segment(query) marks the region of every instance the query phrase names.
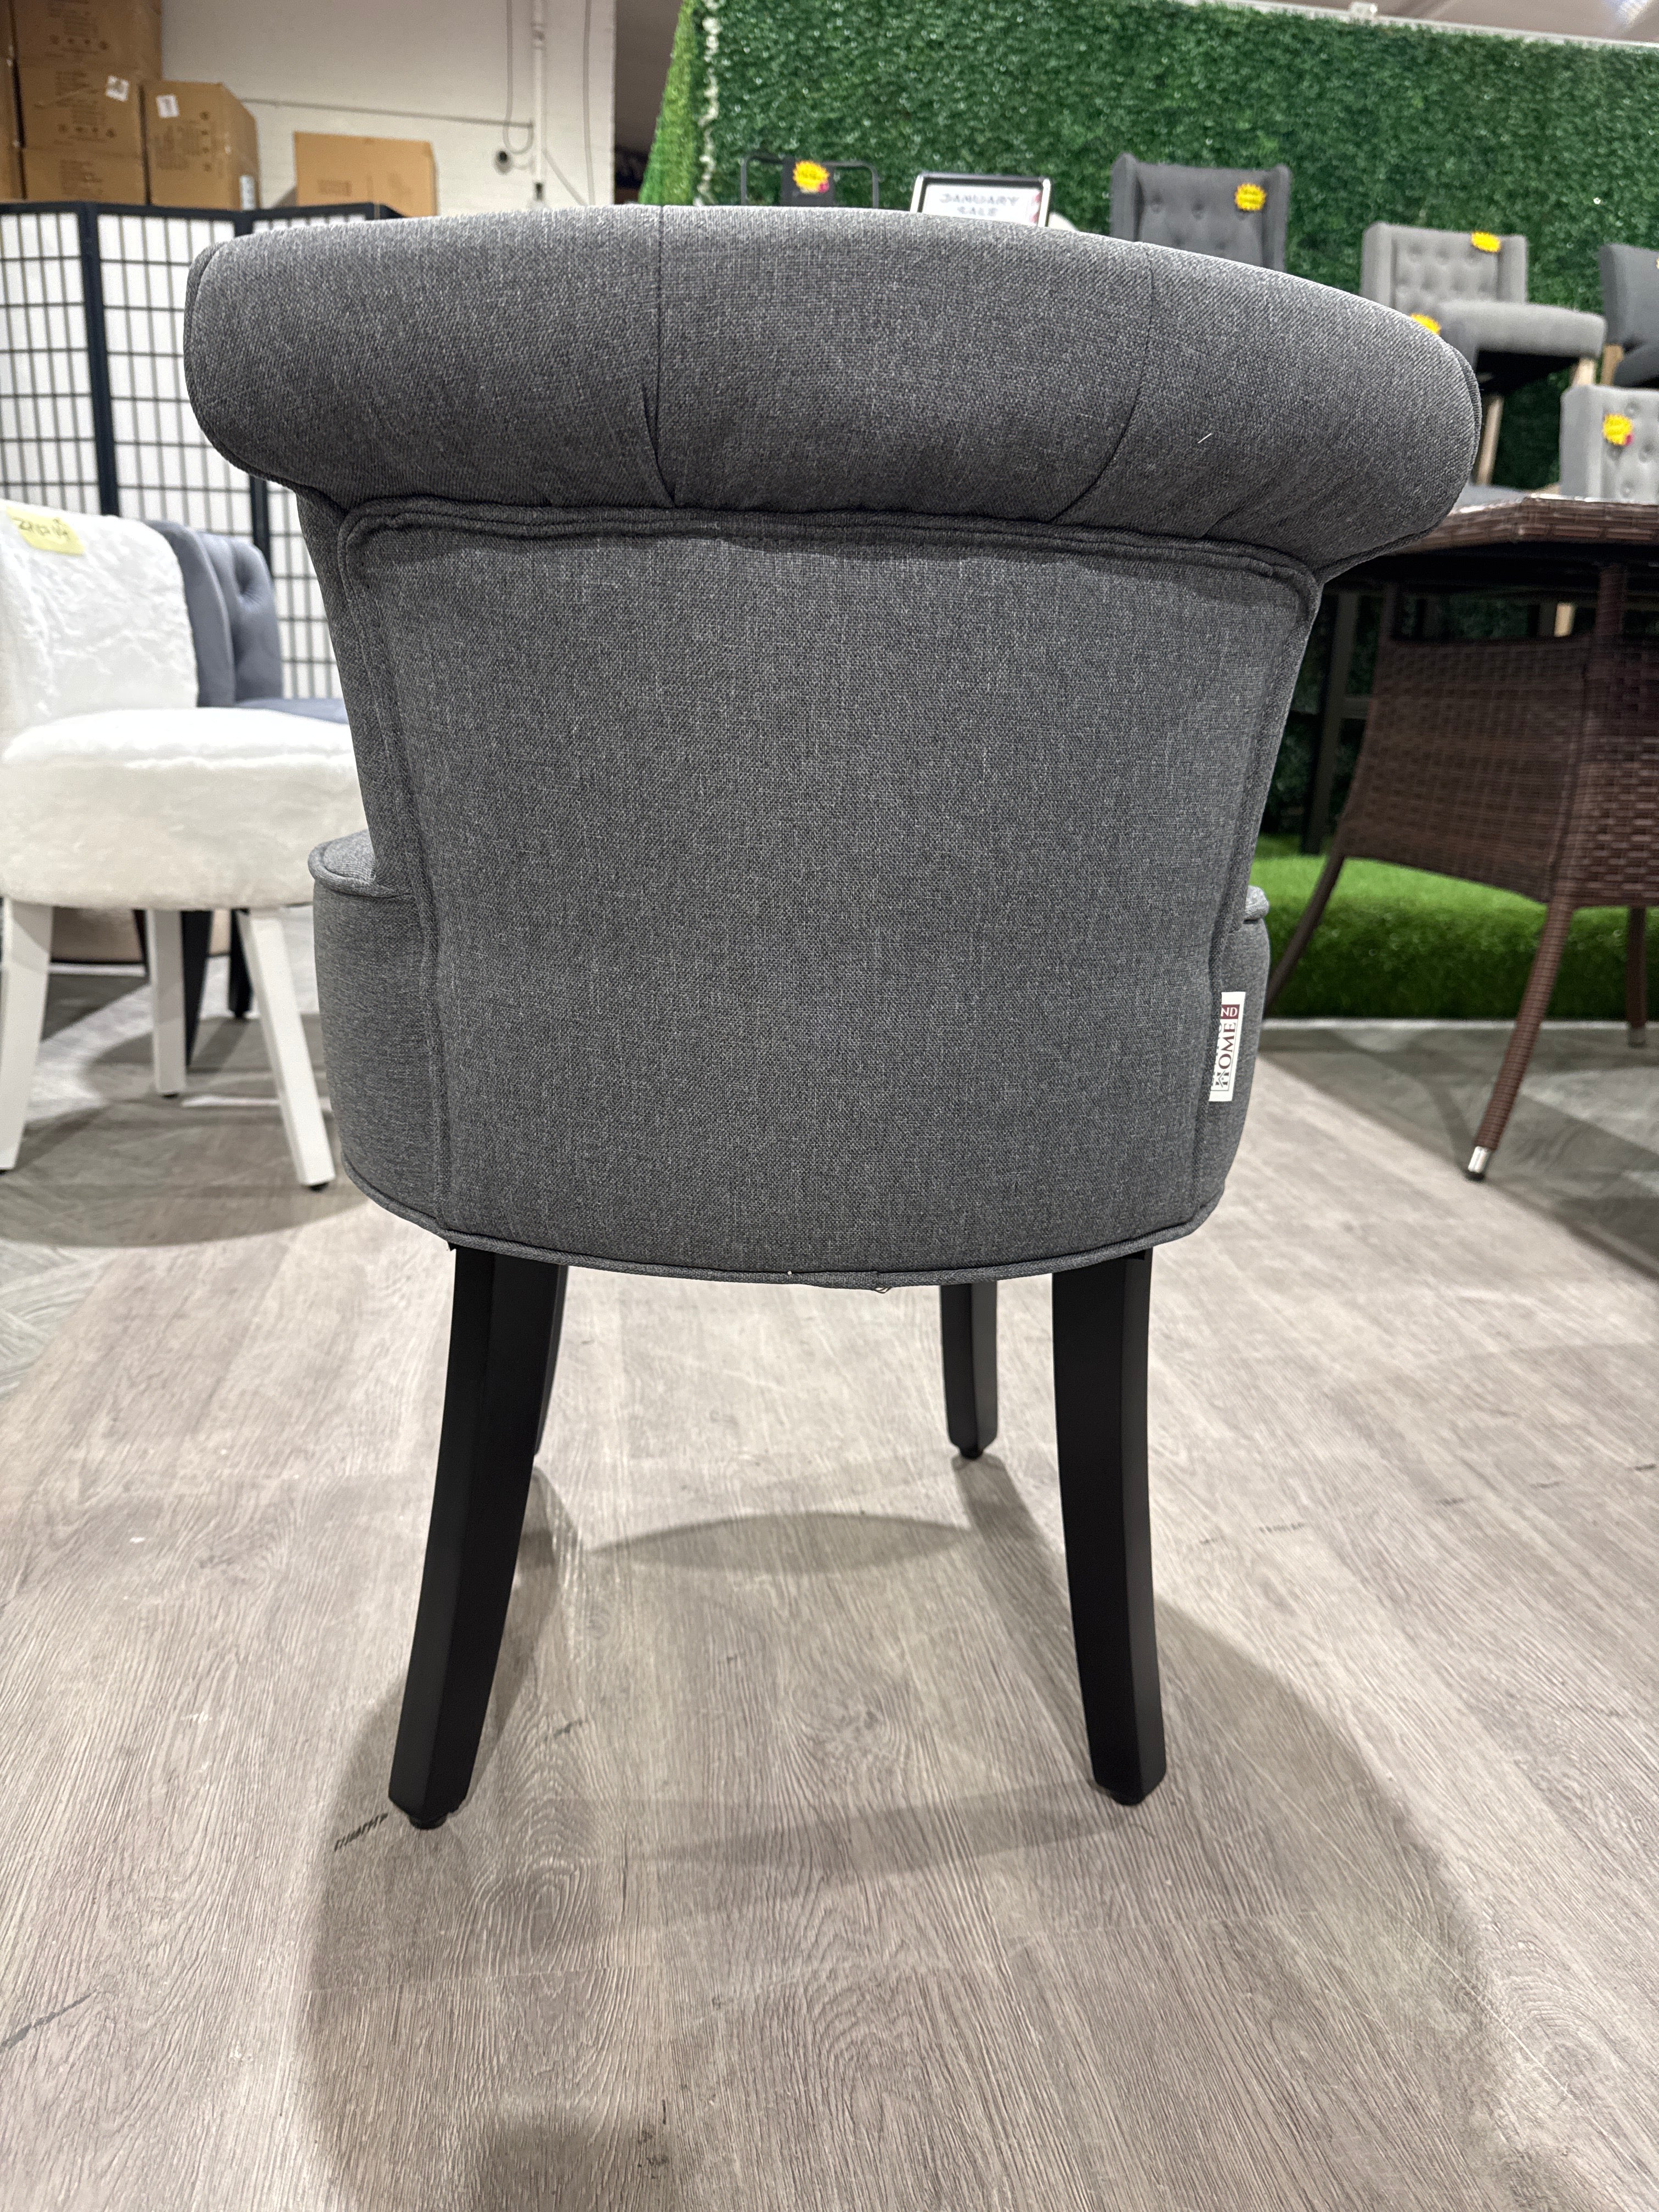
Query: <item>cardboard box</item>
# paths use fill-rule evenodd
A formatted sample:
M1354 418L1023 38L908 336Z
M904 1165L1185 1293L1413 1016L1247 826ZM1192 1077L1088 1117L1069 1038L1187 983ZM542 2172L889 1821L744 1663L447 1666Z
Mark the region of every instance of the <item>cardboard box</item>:
M295 204L318 205L370 202L389 205L404 216L431 216L438 212L435 164L430 143L324 134L295 133Z
M12 0L16 55L21 64L67 64L96 67L143 82L161 75L161 13L159 0Z
M24 148L22 156L26 198L31 201L84 200L142 206L145 200L145 166L142 157L105 154L94 148Z
M89 149L143 159L143 135L141 88L137 81L95 65L70 64L23 64L17 70L24 144L43 148Z
M246 210L259 205L258 131L253 116L222 85L157 80L144 86L143 112L151 202L157 205Z
M15 95L15 65L8 53L5 68L5 82L0 94L4 104L0 109L0 201L21 200L24 197L18 115Z

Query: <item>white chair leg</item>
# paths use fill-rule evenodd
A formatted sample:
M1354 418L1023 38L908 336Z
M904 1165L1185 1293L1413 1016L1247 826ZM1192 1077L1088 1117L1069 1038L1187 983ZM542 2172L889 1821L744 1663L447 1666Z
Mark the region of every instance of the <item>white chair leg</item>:
M236 918L253 988L256 1010L275 1081L284 1129L298 1179L311 1188L320 1188L335 1178L334 1163L318 1096L302 1018L299 1012L279 908L239 913Z
M152 1008L152 1052L155 1089L165 1097L178 1097L185 1088L185 998L181 915L177 910L145 910L145 924Z
M0 1173L15 1165L27 1116L27 1103L43 1024L50 959L52 909L49 905L19 902L6 899L0 929Z

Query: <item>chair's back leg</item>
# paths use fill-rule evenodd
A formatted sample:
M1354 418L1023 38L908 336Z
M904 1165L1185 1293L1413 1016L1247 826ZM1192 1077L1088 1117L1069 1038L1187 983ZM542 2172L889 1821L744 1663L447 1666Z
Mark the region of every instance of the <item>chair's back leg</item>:
M192 1057L199 1024L214 921L212 911L187 910L180 916L183 981L184 1060L186 1070Z
M1520 1089L1553 993L1575 910L1575 898L1571 893L1556 895L1549 903L1522 1003L1492 1092L1490 1096L1465 1172L1470 1180L1484 1180L1492 1155L1498 1147Z
M1147 1338L1152 1255L1149 1251L1059 1273L1053 1278L1054 1358L1061 1502L1073 1622L1092 1771L1097 1783L1121 1802L1138 1803L1155 1788L1166 1771L1152 1573L1146 1433Z
M309 1049L295 993L280 908L239 911L234 926L243 942L259 1006L263 1041L272 1071L284 1131L296 1176L308 1188L319 1189L335 1179L334 1162L319 1100Z
M15 1165L27 1117L28 1097L42 1030L47 991L53 909L50 905L5 900L0 919L0 1172Z
M968 1460L978 1458L994 1439L998 1425L997 1351L997 1283L993 1280L940 1285L940 1317L947 1434L960 1454Z
M1263 1012L1269 1012L1286 986L1322 915L1345 864L1346 854L1336 849L1328 856L1312 893L1268 979Z
M458 1248L447 1384L434 1495L416 1626L388 1794L417 1827L438 1826L463 1800L470 1785L505 1625L544 1396L555 1362L566 1273L562 1266Z

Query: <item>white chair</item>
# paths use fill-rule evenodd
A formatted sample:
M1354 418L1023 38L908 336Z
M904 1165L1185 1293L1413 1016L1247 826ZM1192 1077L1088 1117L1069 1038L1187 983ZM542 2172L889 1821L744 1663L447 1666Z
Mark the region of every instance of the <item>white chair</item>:
M235 910L295 1170L301 1183L321 1188L335 1174L283 934L282 908L311 902L307 854L320 840L354 831L363 824L348 728L270 711L198 708L198 663L179 564L165 538L141 523L9 506L0 508L0 890L5 907L0 958L0 1172L16 1164L44 1017L53 907L139 908L145 915L152 1000L155 1084L162 1096L179 1097L186 1081L181 912L227 908Z

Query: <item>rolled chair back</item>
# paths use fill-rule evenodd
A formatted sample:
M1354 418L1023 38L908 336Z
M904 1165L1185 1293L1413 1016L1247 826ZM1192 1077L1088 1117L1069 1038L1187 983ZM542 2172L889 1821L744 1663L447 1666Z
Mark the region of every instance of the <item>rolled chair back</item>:
M294 486L329 609L371 833L316 856L318 967L331 1092L350 1171L384 1203L464 1243L643 1270L862 1284L1042 1272L1182 1234L1214 1206L1240 1133L1267 953L1249 868L1285 713L1324 577L1435 522L1467 477L1476 418L1468 368L1448 347L1349 295L1222 262L1090 237L871 214L610 209L270 234L210 248L191 272L185 346L191 398L210 437L240 465Z
M1141 162L1127 152L1117 158L1111 171L1109 228L1112 237L1161 246L1279 270L1285 269L1291 172L1284 165L1258 171Z
M1438 321L1446 308L1461 302L1525 302L1528 296L1528 243L1524 235L1440 230L1378 222L1367 227L1362 240L1361 295L1410 316L1427 316Z
M1561 403L1560 489L1566 497L1645 504L1659 501L1659 391L1579 385L1564 393Z

